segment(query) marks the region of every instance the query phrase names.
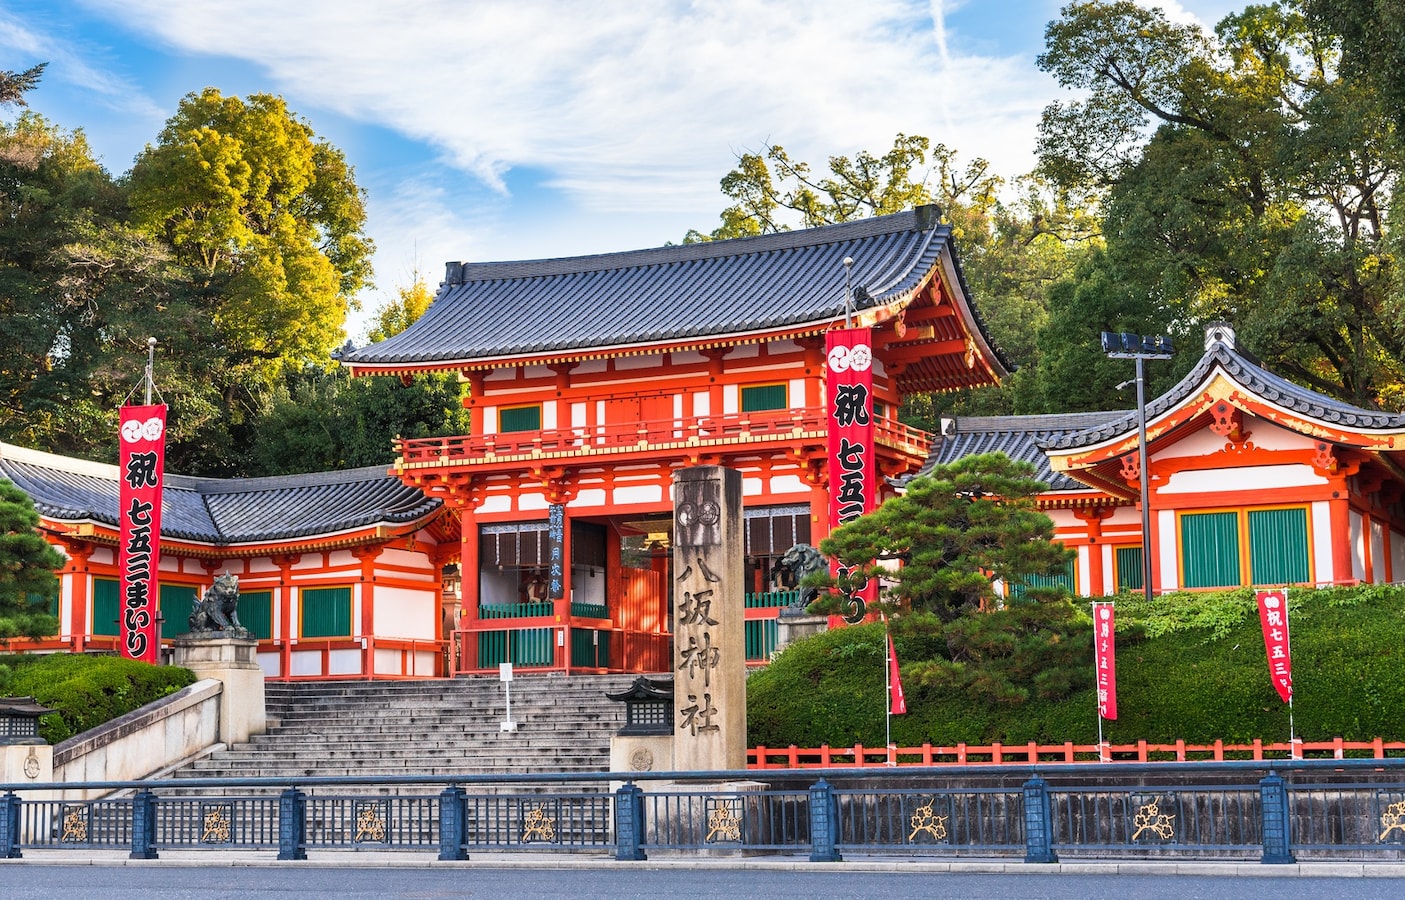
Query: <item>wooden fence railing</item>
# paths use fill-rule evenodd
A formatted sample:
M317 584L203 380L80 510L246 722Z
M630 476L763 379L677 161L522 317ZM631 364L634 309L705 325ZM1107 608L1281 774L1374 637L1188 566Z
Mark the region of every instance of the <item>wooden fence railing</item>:
M1336 738L1324 741L1265 742L1261 740L1238 744L1218 741L1208 744L1192 744L1179 740L1173 743L1095 744L1007 744L938 746L927 743L914 747L866 747L858 743L852 747L776 748L759 746L748 751L748 767L754 769L912 766L1105 762L1205 761L1324 758L1382 758L1405 755L1405 741L1348 741Z

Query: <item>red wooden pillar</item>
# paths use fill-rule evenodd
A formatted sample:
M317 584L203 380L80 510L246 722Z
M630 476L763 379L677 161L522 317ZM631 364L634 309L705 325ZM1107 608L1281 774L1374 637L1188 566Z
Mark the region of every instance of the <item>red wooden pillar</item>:
M291 650L294 639L299 636L293 632L292 614L293 596L294 589L291 572L293 567L300 559L300 555L286 555L273 558L273 562L278 566L280 574L279 601L278 608L279 619L278 630L280 657L280 678L288 681L291 677Z
M1345 583L1354 580L1352 561L1352 542L1350 538L1350 525L1349 504L1344 482L1333 493L1333 497L1328 501L1330 529L1334 538L1332 544L1332 570L1330 581L1337 583Z
M69 560L62 573L70 588L71 595L70 616L70 639L73 653L82 653L92 630L88 621L91 592L91 581L88 564L95 547L89 544L64 542L64 548Z
M375 562L383 549L382 545L355 547L352 554L360 562L361 614L358 636L362 644L362 675L368 679L375 678L375 629L374 624Z

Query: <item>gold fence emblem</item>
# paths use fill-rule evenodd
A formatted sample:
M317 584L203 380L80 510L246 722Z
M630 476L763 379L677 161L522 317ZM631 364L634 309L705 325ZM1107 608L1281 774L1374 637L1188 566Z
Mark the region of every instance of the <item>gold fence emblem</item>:
M741 817L732 809L732 805L724 800L717 804L708 818L709 831L704 841L711 842L716 840L725 841L741 841Z
M202 833L200 841L204 843L228 843L232 840L231 821L231 808L227 805L218 805L206 809L202 817L203 821Z
M356 816L357 828L353 842L386 842L386 821L376 805L366 805L359 808Z
M539 804L526 813L524 820L521 841L526 842L535 841L552 842L556 840L555 827L555 818L547 815L543 806Z
M1136 830L1131 836L1131 840L1137 840L1142 833L1148 831L1165 840L1170 840L1174 838L1174 814L1159 812L1158 797L1140 807L1133 819Z
M935 801L929 801L925 804L918 806L910 818L912 830L908 837L908 841L912 841L918 833L927 833L936 841L944 841L947 837L946 823L948 816L943 815L939 816L934 814L933 809Z
M1383 830L1379 838L1383 842L1392 831L1398 830L1405 836L1405 800L1390 804L1382 814L1381 819Z
M63 821L63 829L60 842L86 843L89 839L88 820L88 807L75 807L65 814Z

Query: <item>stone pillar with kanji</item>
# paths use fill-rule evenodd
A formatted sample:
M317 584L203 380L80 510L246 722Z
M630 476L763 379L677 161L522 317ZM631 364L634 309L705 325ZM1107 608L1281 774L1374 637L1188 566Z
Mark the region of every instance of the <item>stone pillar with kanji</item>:
M744 559L741 473L715 465L679 469L674 475L673 595L674 599L674 765L677 771L740 770L746 768L746 662L744 628Z

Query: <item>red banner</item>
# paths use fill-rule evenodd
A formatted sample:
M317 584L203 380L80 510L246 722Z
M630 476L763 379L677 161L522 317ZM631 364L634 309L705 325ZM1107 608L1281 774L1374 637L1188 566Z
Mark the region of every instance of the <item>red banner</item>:
M877 496L876 465L874 453L872 350L870 328L833 329L826 334L828 463L830 493L829 508L829 526L831 530L874 509ZM864 620L867 604L876 597L876 585L867 585L844 596L843 619L852 624ZM834 568L835 576L847 574L843 568Z
M158 656L158 638L157 633L159 548L166 409L164 405L121 407L119 417L120 470L119 505L120 529L119 559L120 591L120 651L123 656L155 663Z
M1293 694L1286 590L1256 591L1256 597L1266 649L1270 674L1273 685L1283 702L1289 703Z
M1112 720L1117 719L1117 700L1115 646L1115 615L1112 603L1093 603L1095 664L1099 713L1102 718Z
M890 633L887 637L888 653L890 704L890 714L905 714L907 710L900 676L898 660L893 642Z

